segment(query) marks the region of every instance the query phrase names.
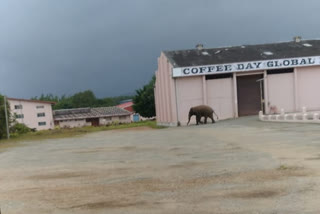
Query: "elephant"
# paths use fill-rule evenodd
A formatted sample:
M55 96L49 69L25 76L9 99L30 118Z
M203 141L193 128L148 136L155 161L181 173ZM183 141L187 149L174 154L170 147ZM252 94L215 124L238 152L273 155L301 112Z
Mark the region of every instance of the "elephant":
M213 112L216 116L218 120L218 116L217 115L211 107L206 105L198 105L200 106L191 107L189 111L188 120L187 126L189 124L190 120L190 118L194 115L196 116L196 120L197 124L198 125L202 117L205 117L205 120L204 122L206 125L208 116L212 121L212 123L215 123L215 121L213 117Z

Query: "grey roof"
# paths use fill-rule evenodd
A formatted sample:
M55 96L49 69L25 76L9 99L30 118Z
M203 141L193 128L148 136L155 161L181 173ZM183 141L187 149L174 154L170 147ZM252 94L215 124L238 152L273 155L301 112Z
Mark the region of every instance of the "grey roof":
M121 108L113 106L114 107L109 107L89 108L81 108L71 109L57 110L53 111L53 116L55 121L62 120L83 119L90 118L96 118L114 116L124 116L131 115L131 112Z
M184 67L204 65L219 64L253 61L266 60L279 59L299 57L316 56L320 56L320 40L301 40L301 42L295 42L293 41L289 42L275 43L269 44L247 45L228 47L214 48L198 50L198 49L185 50L171 51L164 51L164 53L174 67Z

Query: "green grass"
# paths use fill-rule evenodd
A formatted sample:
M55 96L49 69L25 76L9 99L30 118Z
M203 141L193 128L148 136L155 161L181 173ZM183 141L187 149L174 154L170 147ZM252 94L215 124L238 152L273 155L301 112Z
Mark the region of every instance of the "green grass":
M157 129L166 128L162 126L158 126L155 121L141 121L139 122L132 123L126 124L112 125L108 126L102 126L96 127L90 126L78 128L59 128L51 130L47 130L34 132L30 132L25 134L14 137L8 140L2 140L1 139L0 144L5 143L24 141L42 140L49 139L65 138L79 136L89 133L103 131L122 129L126 129L138 127L149 127L155 129Z

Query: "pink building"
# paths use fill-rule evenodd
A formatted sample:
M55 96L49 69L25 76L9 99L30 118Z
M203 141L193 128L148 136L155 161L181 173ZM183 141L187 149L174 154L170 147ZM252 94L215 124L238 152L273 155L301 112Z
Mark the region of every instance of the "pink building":
M54 124L52 110L52 106L54 102L41 101L35 100L20 99L12 98L8 98L8 101L10 105L11 113L15 116L16 120L18 123L22 123L31 128L38 130L43 130L52 129L54 128Z
M157 123L161 125L186 125L190 107L204 104L212 107L221 119L235 118L240 116L257 115L260 110L267 114L278 113L282 108L287 112L299 111L303 106L310 110L320 110L320 100L316 94L320 89L320 40L303 40L299 37L295 37L294 41L270 44L248 45L208 49L204 49L202 45L198 45L195 49L190 50L168 51L162 52L158 60L158 69L156 73L155 99L156 105ZM195 117L191 123L195 123Z
M136 112L133 110L133 103L134 105L133 101L129 101L122 103L116 106L122 109L124 109L132 113Z

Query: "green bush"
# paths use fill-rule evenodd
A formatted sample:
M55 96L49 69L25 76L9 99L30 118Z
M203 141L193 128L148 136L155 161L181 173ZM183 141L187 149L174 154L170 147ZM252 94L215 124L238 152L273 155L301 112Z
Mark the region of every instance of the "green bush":
M6 126L5 113L4 96L3 97L0 93L0 139L5 138L7 138L7 131ZM11 115L10 111L10 107L8 101L6 101L7 109L8 121L9 119L8 123L9 127L12 122L12 118L9 116Z
M31 129L24 124L18 123L17 123L10 128L10 133L19 135L27 133L31 131Z

